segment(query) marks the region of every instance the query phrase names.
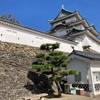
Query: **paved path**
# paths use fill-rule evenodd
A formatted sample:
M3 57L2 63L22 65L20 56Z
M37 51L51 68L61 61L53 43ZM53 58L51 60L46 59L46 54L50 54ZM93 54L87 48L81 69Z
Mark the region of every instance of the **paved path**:
M46 100L100 100L100 96L93 98L95 97L89 97L77 95L73 95L63 94L61 98L49 98L47 99L46 97Z

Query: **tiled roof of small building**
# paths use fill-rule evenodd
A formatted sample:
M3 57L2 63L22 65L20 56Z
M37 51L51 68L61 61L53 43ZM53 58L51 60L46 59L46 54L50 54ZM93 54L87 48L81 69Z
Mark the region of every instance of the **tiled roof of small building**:
M86 58L90 59L91 60L100 60L100 53L97 53L87 52L74 50L73 51L70 55L73 54Z

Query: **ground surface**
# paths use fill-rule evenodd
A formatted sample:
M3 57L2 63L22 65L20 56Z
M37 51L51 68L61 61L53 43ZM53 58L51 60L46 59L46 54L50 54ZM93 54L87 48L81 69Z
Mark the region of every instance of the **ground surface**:
M47 100L100 100L100 96L93 98L95 97L89 97L77 95L72 95L64 94L63 93L62 98L58 98L46 99Z
M46 98L44 99L46 100L100 100L100 96L94 97L90 97L77 95L72 95L66 94L62 94L62 97L60 98ZM39 100L40 94L38 95L32 95L28 97L27 95L27 97L23 97L23 98L17 100ZM45 100L43 99L41 99L41 100ZM23 99L24 98L26 99Z

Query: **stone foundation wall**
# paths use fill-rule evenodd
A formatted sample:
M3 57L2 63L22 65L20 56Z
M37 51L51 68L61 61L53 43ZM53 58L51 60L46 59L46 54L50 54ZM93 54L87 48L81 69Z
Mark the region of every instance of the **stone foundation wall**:
M30 94L30 92L26 89L24 88L25 84L30 80L27 78L27 74L30 69L31 71L32 66L31 65L34 59L34 55L39 52L42 52L38 49L40 48L36 48L28 46L15 44L0 42L0 100L16 100L17 97L18 99L18 97Z

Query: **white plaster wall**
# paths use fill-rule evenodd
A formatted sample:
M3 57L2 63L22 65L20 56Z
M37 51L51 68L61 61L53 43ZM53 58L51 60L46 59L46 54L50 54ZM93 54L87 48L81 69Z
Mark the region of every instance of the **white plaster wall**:
M75 22L77 21L77 19L74 15L74 17L70 17L70 18L65 20L66 23Z
M62 22L56 22L58 23L54 23L53 26L54 27L58 25L62 24Z
M79 29L84 30L86 28L82 25L78 25L74 26L77 27Z
M78 44L76 45L75 50L79 50L80 47L80 51L83 51L82 42L81 40L77 40Z
M61 29L57 30L54 34L56 36L63 36L67 34L66 29Z
M83 41L82 40L82 45L85 46L86 45L90 45L91 47L90 48L100 53L100 44L95 41L88 36L86 34L85 37Z
M100 72L100 62L93 62L90 64L92 73L95 72ZM100 83L100 81L95 81L94 77L93 80L94 85L95 84Z
M71 43L66 42L68 41L64 41L55 37L51 36L45 35L42 33L35 31L34 32L30 32L16 28L15 28L8 26L7 26L0 24L0 39L1 41L15 43L27 45L36 47L40 47L41 44L48 43L56 43L56 42L60 43L60 48L58 50L65 52L66 52L70 53L72 50L71 46L75 46L75 44Z
M100 84L100 81L95 81L95 77L93 76L93 72L100 72L100 62L94 61L90 63L90 68L91 72L92 76L91 74L92 78L92 83L93 85L96 84ZM95 91L95 88L93 92L94 92L94 95L96 95L100 94L100 89L99 91ZM93 87L94 87L95 86L93 86Z
M88 84L88 78L87 80L88 72L88 63L82 60L75 58L73 59L71 59L68 63L68 69L74 69L78 71L79 72L81 72L81 79L83 79L79 82L75 82L75 76L73 75L69 75L67 76L68 82L69 83L81 83Z
M72 29L73 28L67 28L69 29L65 28L60 29L56 30L55 34L54 32L53 35L58 36L58 37L63 36L69 33Z

